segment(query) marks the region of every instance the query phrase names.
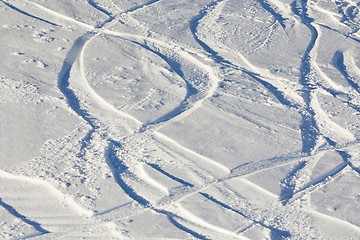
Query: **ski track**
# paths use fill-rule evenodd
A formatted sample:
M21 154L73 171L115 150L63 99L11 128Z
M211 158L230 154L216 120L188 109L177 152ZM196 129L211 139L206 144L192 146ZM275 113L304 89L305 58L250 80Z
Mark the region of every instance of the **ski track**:
M288 231L284 231L273 227L268 225L261 221L256 220L242 212L230 206L225 203L220 201L214 197L206 193L200 192L199 193L200 195L213 202L225 209L235 213L249 220L255 224L257 224L265 228L270 230L271 234L271 239L282 239L290 236L290 234Z
M334 65L342 75L344 78L348 83L356 92L360 94L360 88L359 84L354 81L350 76L345 65L344 59L344 55L342 52L338 51L334 54L333 61L333 63Z
M181 114L189 108L189 99L193 96L197 95L198 94L198 90L194 87L193 87L189 81L187 81L185 77L183 72L182 72L180 64L170 59L158 51L156 51L145 45L137 42L132 42L135 44L140 46L149 51L153 53L159 57L168 64L168 65L185 83L185 84L187 91L186 95L181 103L171 111L160 117L158 119L147 122L143 127L143 131L148 127L152 125L157 125L163 122L166 122Z
M352 10L356 8L357 5L358 4L352 1L336 1L335 3L337 4L339 15L340 13L342 17L341 22L343 23L351 29L353 30L348 34L351 35L357 33L360 29L360 24L355 21L357 20L354 21L355 16L352 15ZM348 6L351 5L350 7Z
M90 30L76 40L67 55L58 76L58 87L65 97L70 108L92 128L83 140L82 152L85 150L92 138L92 134L100 127L98 121L92 117L88 111L81 107L82 100L78 98L74 90L70 88L70 73L74 64L79 60L80 66L84 66L84 52L88 43L98 35L103 34L117 36L136 44L155 54L169 65L174 72L185 81L187 93L183 101L175 108L163 116L144 125L142 132L154 129L154 134L182 151L202 159L224 171L224 175L202 186L196 186L165 171L156 164L147 164L152 168L169 178L188 187L188 190L177 195L171 196L168 204L157 204L152 206L148 200L134 191L121 177L125 174L131 174L125 164L117 157L115 149L121 146L119 142L112 139L107 139L108 143L105 159L113 175L114 179L121 189L133 200L144 208L140 213L148 210L152 210L166 216L173 225L196 238L203 239L209 238L188 228L175 219L184 219L163 209L171 205L178 206L181 214L187 216L187 220L201 226L232 237L243 238L238 234L210 224L199 218L180 206L181 200L198 193L209 200L228 210L240 215L271 231L271 239L276 239L289 237L290 233L267 225L263 222L252 219L241 212L222 202L202 191L212 185L245 175L276 167L282 164L288 164L289 160L299 158L299 156L276 158L255 163L247 163L231 170L219 163L203 156L181 145L174 140L156 130L166 123L182 120L201 107L202 103L214 94L217 89L220 80L210 67L191 57L188 51L181 52L170 44L153 39L131 34L115 32L107 29L99 29L116 19L115 15L100 6L94 0L87 0L90 5L110 18L94 27L57 13L35 3L31 3L65 21L70 21ZM309 77L312 65L311 55L319 35L318 31L313 25L313 20L307 14L307 1L301 1L301 10L297 9L295 0L292 4L293 13L298 16L311 32L311 40L302 58L300 81L303 87L303 98L307 109L302 115L303 121L301 125L301 130L303 142L303 153L310 155L316 146L317 140L321 134L317 126L316 114L311 105L313 90L313 86ZM235 65L221 56L198 37L197 29L200 22L206 15L210 9L214 8L223 0L211 2L196 16L191 20L189 26L195 40L211 57L219 65L230 68L240 70L262 85L271 92L282 105L291 108L299 108L296 104L285 96L283 92L256 73ZM173 50L209 73L210 87L205 97L197 101L192 105L188 103L188 99L197 94L197 90L185 79L180 66L160 52L149 47L148 42ZM296 192L294 191L295 187L291 182L302 169L306 166L306 162L300 162L288 175L283 181L286 185L280 195L280 201L285 202L291 202L301 197L304 192L308 192L325 185L332 179L342 174L347 165L360 175L360 170L351 163L351 156L342 150L337 150L344 160L344 164ZM13 215L32 226L42 235L50 232L42 228L40 223L28 219L0 198L0 205ZM100 97L88 83L87 87L96 103L107 106L106 110L131 120L136 123L141 124L137 119L120 111ZM347 71L344 61L344 54L338 51L334 57L334 64L352 87L359 93L360 89L358 84L352 80ZM285 18L279 13L265 0L258 0L263 8L269 12L285 31ZM54 26L61 26L28 13L4 1L0 0L4 4L19 13ZM149 6L160 0L153 0L132 8L122 13L130 13ZM151 178L154 186L159 188L168 193L168 189ZM122 205L98 214L101 215L119 209L125 205ZM83 79L87 83L83 67L80 67ZM160 205L161 209L156 208Z
M25 216L20 213L14 208L10 205L5 202L0 198L0 206L7 210L10 214L17 218L21 220L25 223L33 227L36 231L41 232L33 237L38 236L45 234L50 233L50 232L42 227L41 224L35 221L29 219Z
M314 48L316 43L318 39L318 32L314 26L312 25L313 19L308 16L307 9L307 1L300 1L300 9L297 8L297 1L295 0L291 5L292 10L294 14L298 16L303 24L308 28L311 34L311 38L306 50L302 58L300 69L301 75L299 81L303 85L302 96L306 105L306 110L304 114L302 114L302 120L301 127L302 131L303 147L302 152L308 155L310 155L316 144L319 137L319 130L316 124L315 113L311 106L312 90L313 92L314 87L309 76L311 72L311 53Z
M65 194L60 191L54 186L46 181L41 179L15 175L4 171L0 170L0 178L2 178L5 183L11 183L6 186L11 191L2 193L2 197L0 199L0 206L7 210L12 215L35 229L39 233L20 237L20 239L30 238L52 233L56 233L62 229L67 227L67 223L61 223L54 217L50 214L53 214L60 219L71 222L69 226L75 222L79 222L84 225L91 225L95 223L93 216L93 212L80 206L72 197ZM47 200L42 205L47 208L35 213L34 214L33 209L29 208L24 209L24 205L29 204L35 206L39 205L45 199ZM30 193L25 190L31 191L31 189L38 190L37 195L27 195ZM46 213L43 211L50 211L50 213ZM18 206L18 210L14 206ZM6 187L1 186L2 189Z
M308 212L315 215L319 216L328 220L330 220L330 222L336 222L336 224L345 226L350 228L354 230L355 231L360 233L360 227L335 217L330 216L328 215L314 210L308 209L307 212Z
M177 210L180 211L181 215L183 215L187 217L185 218L192 222L207 229L212 230L220 234L225 237L225 235L229 237L232 237L238 239L249 240L249 239L243 236L237 234L231 231L218 226L212 225L214 224L209 223L201 218L198 217L194 214L186 209L180 204L176 204Z
M285 24L286 18L285 18L273 8L267 0L258 0L261 6L274 17L274 19L278 22L285 32L286 32L286 26Z
M68 53L65 59L62 67L58 75L58 87L63 95L64 95L66 99L68 104L73 111L85 121L94 129L98 127L91 118L88 112L81 108L80 101L73 91L70 87L70 72L75 62L78 58L85 44L91 37L89 33L80 37L76 40L71 48Z
M112 13L108 11L104 8L99 5L96 1L92 0L87 0L88 3L94 8L101 12L109 17L109 21L111 21L114 17L113 13ZM108 22L106 21L102 24L106 24Z
M82 142L81 147L79 151L79 157L84 157L86 149L89 145L91 141L93 133L100 127L91 117L87 111L83 109L80 105L80 101L73 90L70 87L70 73L73 66L75 62L78 58L87 41L91 38L89 33L80 37L76 40L71 48L68 53L65 59L62 67L58 75L58 87L61 92L64 96L70 108L92 128L90 129L86 135L81 141Z
M316 114L315 118L317 122L317 124L324 137L326 137L336 144L336 143L341 142L341 143L346 142L352 142L356 140L355 136L349 131L343 127L334 122L329 118L327 114L322 108L320 104L318 99L317 92L314 92L312 99L311 106L316 112Z
M83 215L88 217L92 216L93 212L82 207L71 197L63 193L54 186L46 181L41 179L24 176L20 175L20 176L0 170L0 177L2 177L6 179L15 180L24 182L29 183L37 184L49 189L49 193L53 193L56 197L65 199L67 203L67 205L71 207L77 211L80 215Z
M328 173L323 175L322 178L318 178L317 181L307 185L300 189L295 192L294 191L293 197L289 200L287 204L291 204L306 196L310 195L313 192L320 189L328 184L332 182L342 175L347 169L348 166L344 163L345 164L339 165L339 166Z
M307 164L307 162L303 161L301 161L295 166L281 182L280 202L284 205L286 205L289 200L293 197L296 185L295 184L294 180L296 179L297 175Z
M182 150L182 151L187 153L195 157L196 158L200 159L212 165L216 168L220 169L224 174L229 174L230 172L229 168L219 163L218 162L204 156L195 152L190 149L183 146L174 140L163 134L159 132L155 132L154 134L161 139L169 143L177 148Z
M353 163L351 161L352 156L350 155L345 151L341 150L337 150L338 153L343 159L346 164L347 165L354 171L358 174L360 175L360 168L353 165Z
M210 239L210 238L186 227L183 225L173 217L172 216L168 216L169 221L176 227L181 230L188 233L189 234L197 239L200 239L205 240Z
M123 191L132 199L140 205L146 207L150 206L150 202L146 199L134 191L134 189L125 182L122 177L122 174L128 173L128 167L120 160L119 160L114 151L114 147L116 146L120 146L120 144L116 142L112 141L110 141L107 149L105 158L108 165L111 171L116 182Z
M241 55L241 58L250 70L246 68L238 66L221 56L207 44L202 40L198 36L198 31L197 29L200 22L206 15L212 9L214 9L225 0L216 1L212 2L205 7L200 12L198 16L193 17L189 24L189 27L195 40L202 48L214 61L216 63L226 68L230 68L235 70L239 70L247 75L252 79L259 83L263 86L283 105L289 108L298 107L298 104L287 99L284 93L268 81L264 80L264 78L258 73L251 71L256 69L245 57Z
M162 0L151 0L147 2L146 3L135 6L125 11L124 10L124 14L133 13L139 10L149 7L154 4L161 1Z
M88 113L80 107L80 100L76 96L74 92L69 88L69 84L70 72L75 61L79 58L79 54L82 55L84 49L85 44L95 37L97 35L92 31L79 38L75 43L72 48L69 52L67 57L64 63L62 70L59 75L59 87L66 98L71 108L92 127L94 132L97 127L94 122L90 117ZM111 143L107 151L107 162L109 166L113 173L114 178L118 184L130 198L141 205L146 207L150 205L149 201L140 196L129 186L122 180L114 162L115 155L111 151L113 143ZM115 33L115 35L119 35L119 33ZM86 36L90 34L93 36ZM198 104L197 108L201 106ZM139 38L136 35L135 38ZM116 109L112 109L113 111ZM91 131L89 134L91 135ZM130 36L134 37L133 35Z
M157 164L147 163L148 165L160 173L177 182L187 187L193 187L194 185L188 182L173 175L168 172L167 172L164 170L159 166Z
M99 33L98 33L95 35L87 41L85 43L81 49L80 56L78 57L79 61L79 70L81 74L81 79L83 80L81 85L81 89L82 91L86 90L86 91L94 102L100 107L97 108L101 109L102 108L107 112L113 113L119 117L132 121L134 124L139 125L142 123L137 119L131 115L121 111L116 108L102 97L94 90L86 79L86 76L84 66L85 66L84 59L84 53L86 50L87 45L98 36L101 34ZM134 129L131 128L128 124L124 124L126 128L129 133L133 133Z
M180 221L182 221L188 223L189 223L189 221L178 215L172 212L165 210L154 208L151 209L151 210L158 214L160 214L168 218L169 220L174 226L183 231L198 239L210 239L209 237L193 230L180 223Z
M139 170L139 174L144 181L153 186L161 191L166 195L169 195L169 189L158 181L150 176L146 171L144 168L144 164L141 164Z
M200 47L202 47L211 57L216 63L227 66L234 66L231 62L225 59L221 56L203 41L198 37L198 31L197 29L200 23L200 22L206 15L210 9L214 8L219 4L228 0L216 0L211 2L202 9L197 16L193 17L189 23L189 27L193 37Z
M345 168L347 164L345 163L339 165L330 171L315 179L311 181L301 188L295 192L294 193L293 195L303 192L307 189L310 188L320 186L324 186L327 180L333 178L331 177L336 177L340 175L340 174ZM289 200L291 200L290 198Z
M9 3L4 1L5 0L0 0L3 4L17 12L22 14L26 16L34 19L45 23L56 27L60 27L61 26L57 24L52 22L39 17L33 15L25 11L20 9Z
M90 25L82 22L70 17L66 16L55 11L47 8L39 4L32 2L29 3L32 4L37 7L43 11L56 18L59 18L65 20L66 22L70 22L75 24L81 27L82 28L90 31L95 29L96 27ZM63 25L59 25L57 26L61 26ZM0 0L1 1L3 0Z

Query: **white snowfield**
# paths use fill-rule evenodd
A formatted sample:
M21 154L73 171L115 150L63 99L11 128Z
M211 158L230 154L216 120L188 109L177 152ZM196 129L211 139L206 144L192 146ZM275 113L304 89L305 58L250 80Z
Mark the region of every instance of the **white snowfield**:
M352 0L0 0L0 239L241 239L248 240L317 239L360 240L360 2Z

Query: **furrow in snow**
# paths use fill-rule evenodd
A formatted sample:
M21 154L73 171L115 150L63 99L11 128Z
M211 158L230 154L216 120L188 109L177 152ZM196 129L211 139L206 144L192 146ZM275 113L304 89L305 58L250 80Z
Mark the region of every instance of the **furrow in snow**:
M28 177L26 176L16 175L0 170L0 177L15 182L27 184L31 184L37 186L41 186L47 189L47 193L51 194L57 198L60 199L64 199L61 201L65 201L67 205L73 209L73 212L77 212L78 215L89 217L93 215L93 212L80 206L73 198L63 193L51 184L46 181L41 179Z
M271 234L271 236L275 239L282 239L290 236L290 233L287 231L281 230L277 228L270 226L261 221L259 221L238 210L223 202L208 194L207 193L199 192L202 196L211 201L217 204L223 208L230 211L235 213L253 222L253 224L257 224L265 228L270 230Z
M302 122L300 127L301 129L303 145L302 152L308 155L313 151L317 143L317 141L320 135L319 130L317 126L315 117L315 113L311 106L312 96L313 92L314 84L311 79L310 75L312 66L312 52L317 42L319 34L316 28L312 25L313 19L308 16L307 7L308 1L300 1L295 0L291 5L293 13L299 17L301 21L309 30L311 34L311 38L306 50L303 55L300 68L300 72L301 72L299 81L303 86L302 92L302 96L306 106L305 112L302 115Z
M47 13L56 18L58 18L62 19L67 22L75 23L77 25L82 27L87 30L93 30L95 27L82 22L70 17L64 15L52 10L45 7L36 3L32 2L30 2L30 3ZM1 1L3 0L0 0Z
M275 98L282 104L287 107L298 107L297 95L296 91L292 91L289 93L285 93L284 89L288 87L278 81L272 80L272 77L268 76L266 78L260 75L263 74L268 75L266 72L258 68L253 65L241 54L239 54L242 61L246 67L238 66L226 59L213 49L198 36L198 27L200 22L206 15L210 11L217 8L223 7L226 1L222 0L212 2L201 10L198 16L194 17L191 21L189 25L191 31L194 38L198 44L202 47L204 51L208 53L215 63L222 65L223 67L241 71L247 75L252 79L259 83L272 93Z
M160 1L162 0L151 0L147 2L146 3L135 6L123 12L127 14L128 13L132 13L145 8L149 7L154 4Z
M224 236L226 235L226 236L238 239L249 239L245 237L237 234L231 231L218 226L212 224L207 222L207 221L195 215L191 212L186 209L179 203L176 204L177 211L179 211L179 214L189 221L195 223L195 224L214 231L219 233Z
M272 7L267 0L259 0L259 2L263 8L271 14L274 18L281 26L284 30L286 33L286 26L285 24L286 18L285 18Z
M146 199L138 194L133 188L124 181L122 175L124 174L128 174L128 167L119 159L118 158L115 151L115 147L119 145L117 142L111 141L110 141L106 150L106 162L108 165L111 171L116 182L123 191L132 199L140 205L145 207L149 207L150 206L150 202Z
M168 172L167 172L161 168L161 167L156 164L148 163L148 165L160 173L177 182L185 186L189 187L193 187L194 185L188 182L173 175Z
M348 83L356 92L360 94L360 85L352 78L348 72L347 67L345 64L344 56L343 52L339 51L338 51L334 54L333 59L333 63L334 65L342 75L344 78Z
M141 164L139 168L139 177L149 184L157 188L161 191L167 195L169 195L169 189L161 183L153 178L148 174L144 168L144 164Z
M199 154L195 152L190 149L183 146L174 140L159 132L155 132L155 135L166 142L167 142L179 149L197 158L202 160L207 163L212 165L222 171L223 171L224 174L229 174L230 172L229 168L221 164L216 161Z
M198 94L198 90L188 81L187 80L183 73L179 64L173 60L164 55L159 51L154 50L152 49L148 46L140 43L134 42L134 44L140 45L140 46L153 53L159 57L168 64L171 69L184 81L187 91L186 95L182 102L179 105L169 112L162 116L157 119L147 122L143 127L144 130L148 127L153 125L157 125L163 122L166 122L172 119L181 114L187 110L191 107L191 103L189 99Z
M64 61L61 69L58 75L58 87L66 99L68 104L72 110L89 124L92 128L96 128L95 124L89 115L85 110L80 107L80 101L73 91L70 87L70 72L75 62L78 58L86 42L90 39L92 34L87 33L76 40L71 48L68 53Z
M209 237L201 234L195 231L190 229L182 224L181 224L179 220L175 220L178 219L172 216L168 215L168 218L171 223L176 227L181 230L189 234L197 239L201 239L205 240L210 239Z
M211 2L202 9L197 16L193 17L190 22L189 25L190 30L195 40L211 57L216 63L219 63L223 65L234 67L234 65L229 61L220 56L218 52L215 51L203 41L199 38L198 33L198 27L200 23L201 20L207 15L209 10L218 6L222 7L222 3L228 1L226 0L216 0Z
M101 12L109 17L110 21L114 18L114 14L110 12L96 2L97 1L91 0L87 0L88 3L94 8Z
M25 11L20 9L9 3L4 1L5 0L0 0L1 3L2 1L2 3L15 11L16 11L26 16L37 20L45 23L50 24L50 25L59 27L60 25L57 24L50 21L44 19L37 16L35 16Z
M351 142L356 140L355 136L349 131L341 126L332 121L324 111L321 106L318 100L317 94L318 93L314 92L311 103L311 108L314 109L315 113L315 118L319 129L322 134L323 135L328 138L332 141L336 141L334 142L339 143Z
M40 234L35 236L38 236L49 233L49 231L43 228L40 223L37 222L27 218L27 217L18 212L15 208L5 202L0 197L0 206L7 210L10 214L26 223L27 224L33 227L36 231L40 232Z
M291 199L289 199L288 203L292 203L313 192L325 186L337 178L342 175L347 168L347 164L345 163L340 165L331 171L326 174L324 174L321 178L317 178L316 181L312 182L312 183L305 186L296 191Z
M346 164L354 171L358 174L360 175L360 168L355 166L354 165L351 161L352 156L350 155L345 151L341 150L337 150L337 151L339 154L343 159Z
M108 35L119 37L129 41L136 42L140 45L147 46L147 42L155 45L165 49L169 49L170 51L174 51L189 62L189 63L193 64L206 72L208 76L209 81L208 86L209 85L206 95L201 98L193 103L187 108L183 109L183 106L177 108L172 111L166 115L156 121L152 121L154 125L152 126L158 128L170 123L176 122L181 120L187 117L202 106L202 103L214 94L217 88L220 81L216 73L212 67L202 62L191 55L190 53L170 44L154 39L137 35L127 33L117 32L106 29L101 32ZM142 127L142 131L147 130L149 126L152 127L151 123L148 127L146 124ZM164 124L160 124L160 126L157 126L156 123L158 124L163 122L166 121Z
M295 181L299 172L306 166L307 162L305 161L301 161L293 168L283 180L282 179L280 185L281 183L280 202L284 205L286 205L288 202L293 196L295 191L296 185L296 181Z

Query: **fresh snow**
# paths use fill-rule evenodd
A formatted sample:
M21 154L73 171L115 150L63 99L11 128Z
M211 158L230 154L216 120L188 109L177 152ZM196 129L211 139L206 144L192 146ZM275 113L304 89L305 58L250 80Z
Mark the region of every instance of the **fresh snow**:
M291 239L360 239L360 27L360 3L352 0L180 0L0 0L0 53L2 57L0 70L0 239L266 239L270 240Z

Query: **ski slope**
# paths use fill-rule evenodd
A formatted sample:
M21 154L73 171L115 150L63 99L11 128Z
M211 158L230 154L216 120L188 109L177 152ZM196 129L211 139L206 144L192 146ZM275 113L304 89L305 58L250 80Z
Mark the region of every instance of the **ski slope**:
M360 3L352 0L179 0L0 0L0 113L0 239L242 239L246 240L317 239L351 240L360 239L360 103Z

